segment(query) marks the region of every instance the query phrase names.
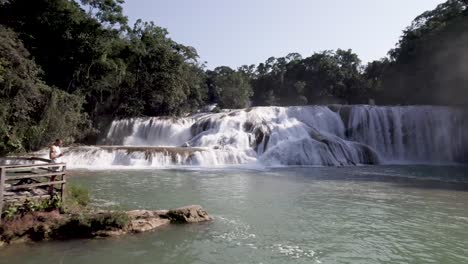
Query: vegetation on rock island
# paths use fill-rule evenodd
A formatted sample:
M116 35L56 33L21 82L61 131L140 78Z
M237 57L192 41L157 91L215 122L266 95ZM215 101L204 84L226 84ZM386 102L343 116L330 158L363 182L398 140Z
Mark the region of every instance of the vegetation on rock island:
M427 104L466 105L468 101L467 52L465 48L468 42L468 0L450 0L417 17L403 33L396 47L383 59L364 64L352 50L341 49L319 52L307 57L292 53L280 58L272 57L257 65L246 65L233 70L225 65L208 71L194 48L177 43L168 37L168 31L150 22L138 21L130 26L122 12L123 0L2 0L0 7L0 154L37 150L59 136L69 142L92 142L108 119L134 116L183 115L192 112L208 103L216 103L223 108L238 108L253 106L341 103L345 104L366 103L372 98L379 104Z
M64 203L57 197L41 200L29 200L13 203L9 203L3 212L0 224L0 246L7 244L32 241L57 240L80 238L89 238L115 236L124 234L146 232L171 223L195 223L213 220L201 206L193 205L170 210L149 211L145 210L124 211L118 210L99 210L89 206L90 198L88 190L76 185L69 185Z

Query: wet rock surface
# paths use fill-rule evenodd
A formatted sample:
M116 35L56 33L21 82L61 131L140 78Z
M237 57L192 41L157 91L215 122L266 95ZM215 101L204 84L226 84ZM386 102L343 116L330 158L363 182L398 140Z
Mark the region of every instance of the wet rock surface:
M172 222L179 223L194 223L208 221L212 220L212 219L208 214L201 206L197 205L190 205L192 206L188 206L175 209L171 210L168 211L165 216L167 216Z
M0 225L0 246L25 242L49 240L62 240L78 238L90 238L120 236L120 235L153 231L161 227L176 223L181 224L198 223L213 220L200 205L192 205L169 210L158 210L154 211L146 210L136 210L125 212L102 211L80 215L74 215L60 214L56 211L52 212L36 212L9 220L4 220Z

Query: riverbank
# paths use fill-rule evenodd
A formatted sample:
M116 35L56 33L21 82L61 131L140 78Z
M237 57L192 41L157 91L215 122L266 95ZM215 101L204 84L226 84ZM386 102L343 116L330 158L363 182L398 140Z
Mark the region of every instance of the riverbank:
M0 247L6 245L29 242L35 242L51 240L64 240L80 238L99 238L146 232L152 231L164 226L171 224L183 224L204 222L212 220L206 211L199 205L192 205L169 210L159 210L155 211L145 210L136 210L123 212L113 211L100 211L81 213L65 214L61 214L57 211L45 212L32 212L3 221L0 227Z

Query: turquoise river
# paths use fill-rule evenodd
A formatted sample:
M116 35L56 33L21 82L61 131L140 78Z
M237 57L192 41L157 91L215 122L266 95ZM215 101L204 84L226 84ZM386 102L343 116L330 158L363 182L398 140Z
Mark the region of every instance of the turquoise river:
M179 225L163 228L155 232L106 239L62 241L10 246L0 250L0 263L10 264L19 263L99 263L106 264L133 263L172 263L176 264L235 263L326 263L432 263L455 264L468 263L468 166L378 166L332 167L296 167L260 169L227 168L219 169L188 169L71 170L70 182L89 188L93 199L93 206L100 208L123 209L166 209L192 204L201 204L214 218L213 222L193 225Z

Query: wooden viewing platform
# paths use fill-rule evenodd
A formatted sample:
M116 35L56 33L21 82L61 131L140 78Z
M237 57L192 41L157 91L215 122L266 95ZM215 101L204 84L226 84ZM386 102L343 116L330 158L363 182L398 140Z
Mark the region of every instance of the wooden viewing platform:
M51 199L57 193L62 202L64 199L66 184L66 163L53 163L48 159L33 157L28 158L24 157L6 157L0 159L0 221L4 205L9 203L35 199Z

